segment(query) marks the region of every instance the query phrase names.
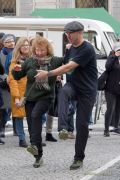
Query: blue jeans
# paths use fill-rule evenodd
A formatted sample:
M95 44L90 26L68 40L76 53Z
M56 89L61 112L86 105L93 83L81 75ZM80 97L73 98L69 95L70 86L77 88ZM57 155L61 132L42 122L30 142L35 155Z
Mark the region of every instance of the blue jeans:
M68 126L68 130L69 132L73 132L74 130L74 116L76 109L76 102L72 100L70 100L69 103L68 117L68 122L67 120Z
M16 131L18 135L20 141L21 140L25 140L25 136L23 124L23 118L20 118L16 117L15 120Z
M46 122L47 118L46 120L46 114L42 114L44 115L40 116L40 120L42 120L42 125Z

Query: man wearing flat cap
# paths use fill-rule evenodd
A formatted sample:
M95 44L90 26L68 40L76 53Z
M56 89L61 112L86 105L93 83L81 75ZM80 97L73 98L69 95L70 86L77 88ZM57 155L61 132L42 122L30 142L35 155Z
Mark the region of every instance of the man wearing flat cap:
M76 132L75 153L74 160L71 166L70 165L70 170L74 170L82 167L85 154L84 154L87 141L89 133L88 129L88 125L89 121L92 111L93 106L95 101L97 89L97 76L96 57L95 52L92 45L88 42L83 39L83 35L84 27L81 23L77 21L73 21L65 25L64 30L67 37L70 43L72 44L68 51L66 52L65 57L65 64L58 68L51 71L41 71L37 73L36 79L42 79L47 77L60 75L66 73L67 76L69 76L69 79L62 89L61 88L59 100L58 119L59 126L58 127L59 133L59 137L62 139L67 139L68 137L67 121L69 105L69 100L74 99L77 101L76 122Z

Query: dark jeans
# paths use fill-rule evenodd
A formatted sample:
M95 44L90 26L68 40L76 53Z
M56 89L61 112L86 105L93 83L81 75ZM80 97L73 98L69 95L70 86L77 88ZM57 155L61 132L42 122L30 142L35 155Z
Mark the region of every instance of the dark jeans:
M28 125L28 129L30 136L30 141L32 145L36 145L38 149L39 155L40 158L42 155L42 139L41 132L42 134L42 118L40 121L40 117L47 112L51 103L51 100L49 99L43 99L45 100L40 100L36 102L28 101L27 101L25 106L26 112L27 121Z
M119 124L120 116L120 95L110 94L112 93L106 92L105 91L105 96L107 104L107 109L105 115L105 130L108 131L109 131L109 127L111 123L112 119L113 117L114 119L114 127L117 128L118 128Z
M69 127L71 122L72 126L71 124L72 128L72 130L73 128L74 130L72 122L73 118L72 120L73 116L73 112L71 113L70 104L72 102L74 102L74 93L72 87L68 84L70 83L66 83L64 87L62 87L59 93L58 100L58 131L61 131L59 130L65 129L69 131L70 129ZM75 111L75 108L74 109Z
M77 105L76 110L77 108L76 115L76 135L75 150L75 154L74 158L78 160L83 160L85 156L85 154L84 153L88 137L88 133L89 133L88 129L88 125L89 121L92 111L93 106L95 101L95 97L88 97L81 95L83 96L78 95L74 88L70 83L66 83L64 87L61 89L59 98L58 115L58 129L59 131L63 129L64 129L68 130L68 126L67 122L69 107L69 102L71 99L75 99L77 101Z

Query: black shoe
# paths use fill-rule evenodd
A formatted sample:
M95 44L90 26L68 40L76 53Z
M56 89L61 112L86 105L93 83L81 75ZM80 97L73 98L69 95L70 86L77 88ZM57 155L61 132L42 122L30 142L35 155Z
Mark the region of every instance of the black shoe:
M6 143L1 139L0 138L0 144L2 145Z
M34 168L38 168L39 167L43 164L43 160L40 156L39 158L36 158L35 163L33 165Z
M110 135L108 130L104 130L104 137L109 137Z
M54 138L51 133L46 133L46 141L57 142L57 139Z
M70 170L75 170L79 168L82 168L83 166L83 161L78 160L74 160L71 166L70 165Z
M47 144L42 142L42 146L47 146L45 145Z
M24 140L20 140L19 142L19 146L22 147L27 148L28 146L27 142Z

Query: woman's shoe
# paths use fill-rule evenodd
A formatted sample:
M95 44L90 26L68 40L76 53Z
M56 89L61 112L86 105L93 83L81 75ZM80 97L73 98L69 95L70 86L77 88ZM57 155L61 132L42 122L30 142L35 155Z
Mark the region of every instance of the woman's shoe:
M33 155L33 156L38 155L38 150L37 146L33 145L27 147L27 151Z
M40 167L43 163L43 160L40 156L40 158L36 158L35 163L33 165L34 168L36 168Z

